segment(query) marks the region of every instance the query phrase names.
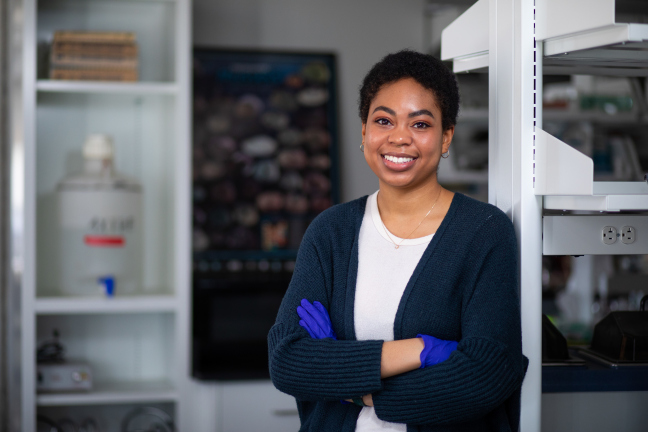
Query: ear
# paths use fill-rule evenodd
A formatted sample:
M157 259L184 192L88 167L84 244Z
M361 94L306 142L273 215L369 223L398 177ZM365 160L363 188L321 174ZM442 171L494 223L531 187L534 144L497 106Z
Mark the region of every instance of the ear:
M366 129L366 123L363 123L362 126L361 135L362 133L362 141L364 144L365 139Z
M448 151L454 135L454 130L455 130L454 126L451 126L451 127L443 131L442 138L442 153L446 153Z

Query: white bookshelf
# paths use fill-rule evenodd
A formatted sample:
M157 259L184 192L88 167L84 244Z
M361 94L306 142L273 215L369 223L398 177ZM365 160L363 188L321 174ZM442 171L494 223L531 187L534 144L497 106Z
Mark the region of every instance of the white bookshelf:
M161 407L173 417L178 430L187 430L187 388L189 380L190 216L190 99L191 47L190 32L191 0L53 0L49 1L25 0L23 9L22 62L23 147L17 160L23 175L22 198L16 200L22 207L16 222L24 230L21 246L22 273L21 286L21 430L36 430L36 414L79 416L110 416L117 412L121 415L134 407L151 405ZM136 295L120 295L118 287L114 298L64 296L52 282L52 241L56 228L52 219L56 185L62 178L81 170L81 148L86 135L97 132L111 135L115 143L115 166L118 171L137 179L143 190L143 226L142 285ZM56 30L123 31L135 32L139 50L139 82L58 81L47 78L44 50ZM36 348L50 337L56 328L68 360L89 363L93 376L93 390L85 393L36 393Z
M176 403L178 400L178 393L172 383L163 381L155 381L151 382L146 382L134 383L130 382L99 384L95 385L92 391L84 393L65 393L51 394L43 393L37 395L36 402L38 406L75 406L98 405L133 404L148 404L169 402Z

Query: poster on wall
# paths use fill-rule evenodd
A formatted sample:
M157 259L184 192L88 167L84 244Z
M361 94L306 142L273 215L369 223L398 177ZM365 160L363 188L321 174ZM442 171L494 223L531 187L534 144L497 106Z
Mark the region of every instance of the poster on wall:
M197 269L219 271L225 266L229 271L258 270L258 265L265 266L293 261L306 228L318 214L338 201L336 68L334 54L238 51L203 48L195 48L193 60L193 234L194 265Z

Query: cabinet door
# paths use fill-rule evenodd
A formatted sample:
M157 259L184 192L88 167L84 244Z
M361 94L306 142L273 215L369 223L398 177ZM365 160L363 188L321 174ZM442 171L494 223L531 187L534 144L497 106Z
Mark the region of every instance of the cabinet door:
M270 381L262 381L253 383L227 384L223 385L222 402L222 428L220 432L283 432L299 430L300 424L296 404L294 398L277 390Z

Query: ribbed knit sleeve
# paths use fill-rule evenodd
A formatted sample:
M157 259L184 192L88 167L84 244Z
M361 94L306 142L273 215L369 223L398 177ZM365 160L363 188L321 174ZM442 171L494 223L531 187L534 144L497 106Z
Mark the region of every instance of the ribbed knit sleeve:
M294 274L279 311L276 323L270 331L268 338L270 376L276 388L301 400L336 400L357 397L377 391L382 387L380 368L382 341L333 340L329 338L320 340L314 339L300 326L296 309L302 299L321 302L330 313L336 333L341 336L344 332L343 319L346 295L333 296L333 290L344 291L346 280L339 280L334 277L332 244L325 239L331 236L354 236L354 228L338 232L325 216L315 220L306 232L298 253ZM352 244L354 237L350 237L341 244ZM347 263L349 254L346 250Z
M474 256L465 259L476 275L473 289L466 292L464 305L461 311L461 337L456 351L444 362L424 369L420 369L384 380L383 389L373 394L376 413L381 420L414 425L437 425L458 424L481 418L504 403L519 387L524 376L525 366L521 350L521 339L517 268L517 244L512 226L506 215L495 215L490 218L478 232L470 248Z

